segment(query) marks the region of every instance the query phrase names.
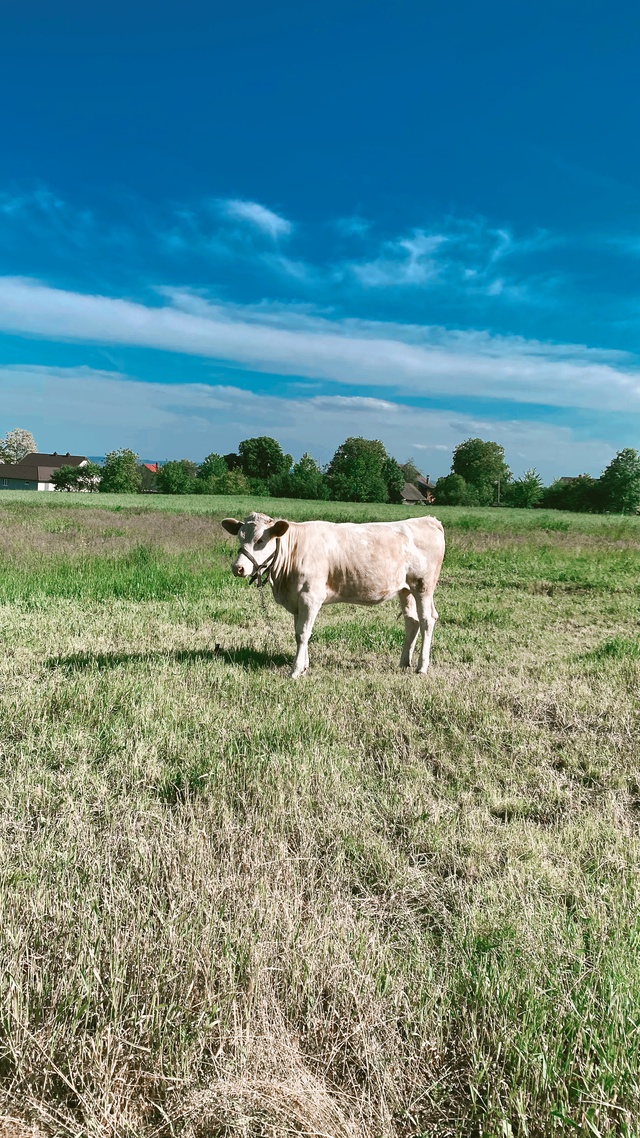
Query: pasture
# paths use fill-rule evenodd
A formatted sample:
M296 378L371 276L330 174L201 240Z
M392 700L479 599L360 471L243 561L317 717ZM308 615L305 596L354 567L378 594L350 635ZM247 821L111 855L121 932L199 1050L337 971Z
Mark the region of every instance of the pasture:
M181 499L3 493L0 498L0 1115L13 1135L19 1118L46 1135L127 1138L302 1135L327 1138L541 1138L546 1135L634 1136L640 1133L640 724L640 520L520 511L433 509L445 526L448 547L436 600L439 611L428 678L397 671L403 628L396 603L369 610L337 606L321 611L311 643L311 673L296 683L286 677L294 649L292 619L268 598L268 621L255 591L231 576L234 545L216 519L261 507L274 516L372 520L412 516L411 508L203 498Z

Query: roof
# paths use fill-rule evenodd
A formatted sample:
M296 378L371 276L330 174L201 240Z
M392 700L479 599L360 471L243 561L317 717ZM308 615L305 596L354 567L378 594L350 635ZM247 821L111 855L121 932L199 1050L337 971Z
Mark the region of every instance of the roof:
M154 474L158 472L158 463L143 463L142 465L148 470Z
M403 501L410 501L422 503L426 502L426 500L420 491L412 483L405 483L402 493L402 497Z
M416 478L416 483L419 487L431 490L435 490L435 483L431 482L429 476L425 477L421 475Z
M55 452L51 454L38 452L27 455L19 462L14 464L0 463L0 477L19 480L45 482L50 481L53 471L59 469L63 466L79 466L87 461L86 457L71 454L59 455Z

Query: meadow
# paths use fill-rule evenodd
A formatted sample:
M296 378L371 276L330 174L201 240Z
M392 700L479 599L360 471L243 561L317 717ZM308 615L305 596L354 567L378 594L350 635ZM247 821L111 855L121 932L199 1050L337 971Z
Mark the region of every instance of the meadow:
M537 511L438 509L447 537L430 674L425 678L397 670L403 630L395 603L368 610L336 605L320 612L310 647L311 672L295 683L287 675L295 646L291 618L229 572L234 543L217 522L261 505L246 499L4 494L0 502L0 1133L96 1138L218 1138L299 1135L317 1138L536 1138L548 1135L640 1135L640 750L640 520ZM384 520L418 513L406 507L268 501L261 506L276 517Z

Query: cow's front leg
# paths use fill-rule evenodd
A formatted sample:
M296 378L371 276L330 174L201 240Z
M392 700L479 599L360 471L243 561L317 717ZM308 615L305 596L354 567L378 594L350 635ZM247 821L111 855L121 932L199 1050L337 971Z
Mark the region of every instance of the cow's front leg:
M429 666L431 642L435 624L438 618L438 614L434 604L432 594L418 593L416 597L416 604L422 635L421 645L417 669L418 674L426 674Z
M407 589L399 594L400 605L404 616L405 628L405 636L400 661L400 667L404 669L410 668L413 653L420 628L415 599Z
M297 652L293 667L290 674L292 678L298 678L306 672L309 666L308 643L321 604L302 594L299 600L298 611L295 620L295 630L297 646Z

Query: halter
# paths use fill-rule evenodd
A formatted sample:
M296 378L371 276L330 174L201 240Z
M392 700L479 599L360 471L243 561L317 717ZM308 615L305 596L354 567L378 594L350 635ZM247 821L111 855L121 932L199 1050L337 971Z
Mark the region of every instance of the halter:
M254 570L252 574L248 579L249 584L257 583L258 589L262 589L269 580L271 570L278 556L280 545L280 538L276 538L276 545L274 550L262 564L258 564L252 554L244 545L240 546L239 553L246 557L254 566Z

